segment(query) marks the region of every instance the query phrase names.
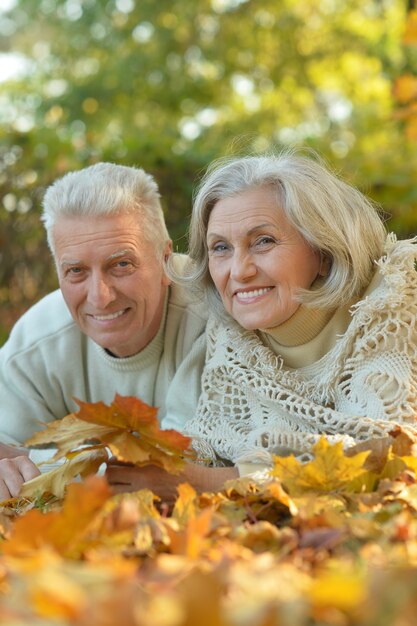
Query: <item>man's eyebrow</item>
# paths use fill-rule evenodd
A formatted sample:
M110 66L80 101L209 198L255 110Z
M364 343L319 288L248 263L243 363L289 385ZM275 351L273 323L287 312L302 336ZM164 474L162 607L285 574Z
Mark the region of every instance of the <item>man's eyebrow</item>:
M63 267L68 266L81 265L82 263L82 261L78 260L65 260L60 262L60 266Z
M133 252L133 249L129 248L128 248L118 251L115 252L108 257L107 256L107 261L110 261L116 258L119 258L125 255Z
M114 258L119 258L125 255L125 254L132 253L133 250L131 248L127 248L113 253L108 257L107 257L106 261L110 261L116 259ZM84 264L82 260L65 260L60 262L60 266L62 267L69 266L80 265Z

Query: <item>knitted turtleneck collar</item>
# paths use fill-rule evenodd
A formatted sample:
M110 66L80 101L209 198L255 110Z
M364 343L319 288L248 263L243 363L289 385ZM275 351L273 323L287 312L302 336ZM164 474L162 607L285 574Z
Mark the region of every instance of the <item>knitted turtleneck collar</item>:
M309 308L304 305L300 305L296 312L285 322L274 328L261 331L262 333L270 336L274 341L283 346L297 346L302 345L310 341L320 333L334 314L334 310Z

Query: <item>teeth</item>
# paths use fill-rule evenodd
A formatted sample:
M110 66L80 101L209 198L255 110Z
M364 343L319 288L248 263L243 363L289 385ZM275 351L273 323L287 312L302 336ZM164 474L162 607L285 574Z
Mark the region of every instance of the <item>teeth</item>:
M98 316L100 315L94 315L93 318L99 321L105 321L112 320L117 318L123 314L125 310L121 310L113 314Z
M261 288L263 289L258 289L250 291L241 292L237 292L236 295L241 299L247 299L261 295L265 294L266 293L272 289L270 288Z

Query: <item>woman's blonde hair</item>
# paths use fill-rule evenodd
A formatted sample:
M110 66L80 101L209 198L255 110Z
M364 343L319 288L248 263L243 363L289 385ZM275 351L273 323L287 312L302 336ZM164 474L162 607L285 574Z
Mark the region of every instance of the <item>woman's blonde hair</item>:
M382 255L386 234L386 230L378 208L357 189L342 181L318 161L306 156L285 152L285 153L222 159L216 161L210 165L196 190L189 232L189 250L190 264L185 278L181 281L205 290L210 303L220 311L224 308L211 278L208 267L208 253L206 237L210 213L217 202L254 188L268 186L276 191L277 205L284 213L289 222L296 228L313 249L328 261L329 270L322 285L313 291L300 289L299 301L318 308L336 308L349 302L353 297L358 296L369 283L374 271L374 262Z

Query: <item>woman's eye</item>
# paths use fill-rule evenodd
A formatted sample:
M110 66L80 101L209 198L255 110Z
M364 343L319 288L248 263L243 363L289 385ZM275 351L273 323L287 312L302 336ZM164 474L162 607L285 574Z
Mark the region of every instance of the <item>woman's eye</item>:
M275 243L276 240L273 237L269 236L263 236L259 238L255 241L255 245L259 247L266 247Z
M211 246L210 251L210 252L215 253L222 253L226 251L227 251L228 248L226 244L222 242L220 242Z

